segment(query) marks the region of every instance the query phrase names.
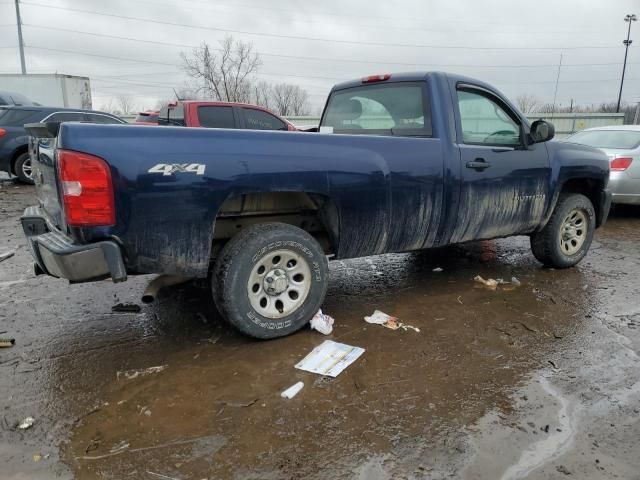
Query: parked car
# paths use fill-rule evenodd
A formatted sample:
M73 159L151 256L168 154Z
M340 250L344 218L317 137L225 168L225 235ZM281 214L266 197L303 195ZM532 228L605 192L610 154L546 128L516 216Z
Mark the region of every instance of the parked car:
M32 101L20 93L7 91L0 91L0 106L37 106L40 105Z
M292 333L306 324L323 304L329 276L327 258L344 259L393 252L405 252L482 239L528 234L534 256L546 265L563 268L575 265L587 254L596 228L606 221L612 198L607 188L609 161L601 150L569 143L547 142L555 135L552 124L539 120L530 125L523 114L492 86L474 79L441 73L411 73L370 77L337 85L332 89L322 115L319 133L117 126L68 123L58 127L47 124L30 125L39 205L27 208L21 220L39 272L81 283L109 277L115 282L125 281L129 275L152 273L211 279L213 298L223 316L245 334L260 338L272 338Z
M225 102L183 101L173 101L160 110L158 125L216 128L295 131L296 129L290 122L265 108L256 105L239 103Z
M125 123L122 119L110 114L95 111L64 109L53 107L33 106L20 106L0 107L0 170L17 176L20 182L33 184L32 173L32 163L28 151L28 140L29 136L23 126L25 123L42 122L66 122L71 121L108 124L118 124Z
M144 112L140 112L137 116L133 123L139 125L158 125L159 111L146 111Z
M605 152L610 160L610 171L609 188L612 193L613 203L630 204L640 204L640 125L626 125L620 126L599 127L583 130L565 139L564 141L599 148Z

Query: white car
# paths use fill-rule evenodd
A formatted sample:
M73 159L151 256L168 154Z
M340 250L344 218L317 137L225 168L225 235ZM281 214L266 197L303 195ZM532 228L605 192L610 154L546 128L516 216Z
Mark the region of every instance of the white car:
M609 188L612 192L612 203L640 204L640 125L621 125L619 126L597 127L584 130L567 137L564 141L599 148L607 154L610 160L610 173Z

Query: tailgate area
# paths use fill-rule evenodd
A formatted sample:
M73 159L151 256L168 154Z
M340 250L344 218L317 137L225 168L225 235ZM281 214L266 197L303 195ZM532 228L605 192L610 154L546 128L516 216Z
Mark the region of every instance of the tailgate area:
M73 283L101 280L109 277L115 282L125 281L127 276L120 248L115 242L107 240L85 245L74 245L69 238L50 224L47 220L41 208L37 206L33 206L26 209L21 219L23 229L36 264L35 270L37 274L46 274L60 278L64 278Z

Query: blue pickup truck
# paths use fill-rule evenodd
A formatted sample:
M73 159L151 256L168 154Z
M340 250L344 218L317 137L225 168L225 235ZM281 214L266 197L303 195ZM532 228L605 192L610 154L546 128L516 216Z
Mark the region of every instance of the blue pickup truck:
M540 120L531 124L498 90L478 80L442 73L432 72L374 76L334 86L327 100L318 133L296 132L167 128L69 123L29 125L38 204L26 210L21 221L36 263L36 271L78 282L110 278L115 282L125 281L128 275L155 273L211 279L213 298L223 316L245 334L259 338L272 338L292 333L307 323L323 302L328 282L328 259L343 259L394 252L412 251L470 241L517 235L529 235L534 256L544 264L560 268L573 266L587 254L595 229L606 221L612 199L607 187L610 166L605 154L590 147L550 141L554 126Z

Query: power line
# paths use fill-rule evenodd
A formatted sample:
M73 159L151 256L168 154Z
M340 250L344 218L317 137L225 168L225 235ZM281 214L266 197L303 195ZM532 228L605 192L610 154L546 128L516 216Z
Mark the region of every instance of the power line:
M117 56L113 56L89 53L72 50L51 48L32 45L29 45L25 48L32 49L50 51L64 53L69 53L79 55L139 63L163 65L168 66L176 66L172 63L151 61ZM344 76L340 77L332 76L307 75L297 74L290 74L282 72L272 73L261 72L257 75L275 76L278 77L288 77L310 79L316 79L338 81L344 81L354 77ZM595 80L565 80L561 83L597 83L613 80L611 79L601 79ZM535 84L556 83L553 81L523 81L515 82L497 82L507 84L511 83L518 84Z
M379 65L383 64L388 65L395 65L415 67L458 67L481 68L529 68L552 67L556 68L558 64L531 64L501 65L446 64L410 63L391 61L374 61L332 58L326 57L317 57L275 54L256 51L260 56L301 60L324 61L363 64ZM186 48L197 48L198 45L169 42L165 42L113 35L47 26L28 23L22 23L26 27L43 29L98 37L115 39L168 46L172 46ZM568 64L564 65L565 67L600 66L618 66L623 64L619 62L617 63L598 63ZM223 49L215 48L211 50L220 51Z
M569 50L600 49L613 49L618 47L608 46L582 46L560 47L488 47L466 46L439 45L394 43L384 42L366 42L351 40L343 40L315 37L257 32L209 27L173 22L149 19L139 17L127 16L74 8L49 5L32 2L20 2L24 5L60 10L69 11L101 16L165 25L202 30L266 37L342 44L363 45L382 47L395 47L418 48L440 49L455 50L531 50L546 51Z
M426 24L422 24L417 27L409 27L405 25L389 25L389 20L409 20L415 24L415 18L409 17L378 17L359 14L344 14L313 11L312 15L336 17L342 19L346 17L353 17L359 20L367 18L383 20L385 24L366 24L349 22L349 27L353 26L369 28L378 28L416 31L424 32L426 28L432 31L449 32L448 28L437 28L444 23L456 24L456 32L479 33L485 33L484 30L459 29L460 23L472 23L476 25L480 23L488 25L498 25L502 27L515 27L522 26L531 27L531 25L491 22L461 22L457 20L442 21ZM292 13L291 9L276 9L271 6L267 8L254 6L240 5L241 9L257 10L263 12L267 12L266 15L276 17L281 21L282 17L276 12ZM586 29L572 30L544 30L534 27L536 31L544 34L573 35L578 34L591 35ZM191 9L195 3L198 10L207 10L226 13L237 17L237 12L225 8L215 7L202 3L188 2ZM156 6L161 5L167 7L175 8L175 4L170 4L148 0L135 0L136 3L150 4ZM522 35L522 30L508 31L501 30L492 32L492 34L505 35ZM298 24L315 25L316 22L288 18L288 22ZM234 7L239 6L234 1Z

